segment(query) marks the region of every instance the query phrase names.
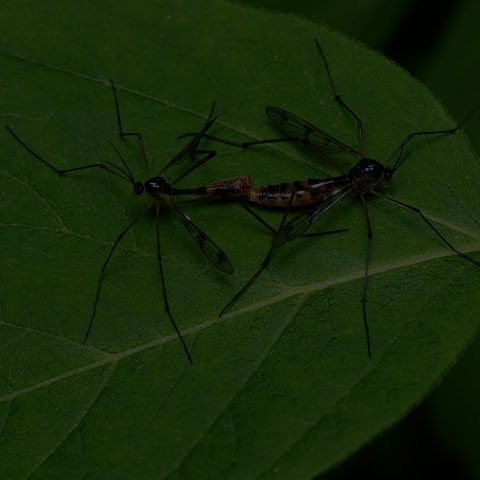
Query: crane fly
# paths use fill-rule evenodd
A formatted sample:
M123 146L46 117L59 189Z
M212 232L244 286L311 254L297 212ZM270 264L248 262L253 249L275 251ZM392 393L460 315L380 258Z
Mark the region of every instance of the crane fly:
M337 93L325 55L316 38L315 43L322 59L335 100L356 120L358 133L359 149L354 148L342 142L300 117L281 108L270 106L266 108L266 113L275 126L286 135L285 137L247 142L238 142L217 137L204 132L203 136L212 140L241 147L245 149L254 145L285 142L293 142L302 143L319 155L338 171L340 175L328 178L314 179L264 187L259 193L262 198L272 197L279 198L277 203L262 202L266 205L288 204L279 227L275 232L268 252L259 268L221 311L220 316L245 293L253 282L267 266L275 248L304 235L311 225L326 212L343 199L350 196L360 197L364 212L367 232L367 243L361 302L368 354L371 359L371 343L366 310L368 273L373 235L366 199L368 193L416 213L442 241L451 250L473 264L480 266L480 262L457 250L417 207L376 191L377 184L389 184L394 174L406 160L409 154L403 154L405 146L416 136L427 135L454 134L478 110L480 104L476 106L470 114L453 128L440 130L415 132L408 134L383 164L364 155L362 121ZM343 154L352 157L358 162L345 173L330 157ZM290 206L307 206L312 207L299 213L290 220L286 221ZM198 133L188 133L183 136L191 135L195 137ZM388 165L395 159L393 166Z
M211 263L222 272L230 275L233 271L231 262L221 248L193 223L189 216L184 213L171 201L170 196L189 194L189 189L174 188L175 184L197 168L215 156L216 152L212 150L198 150L198 145L202 137L217 118L213 116L214 102L211 109L210 113L201 131L180 150L159 172L152 176L150 170L145 151L142 135L138 132L124 132L122 128L119 106L115 86L112 79L112 88L115 104L120 137L133 136L137 138L149 179L144 182L136 181L127 163L112 143L112 146L122 163L122 167L111 162L95 163L67 169L59 169L34 151L7 125L5 129L32 155L57 174L61 175L91 168L100 168L128 182L133 189L132 196L137 197L146 194L148 198L148 204L132 222L118 235L101 269L97 286L92 315L84 339L84 343L88 339L96 314L104 273L117 246L125 235L151 208L155 206L156 243L157 257L160 273L165 310L182 344L188 360L192 363L192 359L186 344L170 310L168 300L160 246L160 229L159 224L160 206L167 205L185 227L191 237ZM194 158L196 154L202 154L202 157L172 183L167 182L164 176L167 169L181 162L187 157Z

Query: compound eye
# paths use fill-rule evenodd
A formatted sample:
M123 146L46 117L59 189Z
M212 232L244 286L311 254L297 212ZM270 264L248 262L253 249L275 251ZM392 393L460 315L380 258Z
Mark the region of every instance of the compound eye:
M143 193L144 191L144 185L140 182L135 182L134 187L134 191L136 195L139 195Z
M383 174L384 179L386 180L390 180L392 178L393 174L393 170L389 167L385 167Z

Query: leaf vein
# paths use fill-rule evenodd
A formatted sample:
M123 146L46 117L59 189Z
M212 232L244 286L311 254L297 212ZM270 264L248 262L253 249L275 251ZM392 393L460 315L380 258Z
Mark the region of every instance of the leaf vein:
M371 360L363 375L358 378L331 406L326 413L322 415L294 441L291 445L287 447L283 453L279 454L278 458L262 471L256 478L258 480L266 472L272 469L275 464L286 454L293 450L301 441L323 421L329 417L343 401L349 397L359 385L366 381L371 373L377 373L378 366L386 357L396 343L401 340L402 334L412 324L412 320L404 322L396 336L392 336L383 352L373 367ZM434 298L439 295L443 297L445 292L448 288L443 284L439 284L434 295L429 296L429 299ZM413 317L415 319L423 316L420 313L425 307L434 302L433 299L425 302ZM463 268L462 271L455 276L449 277L447 285L456 284L457 278L463 276ZM423 400L419 399L418 404Z
M239 309L220 318L217 317L182 331L182 336L186 336L208 328L216 324L236 317L245 313L251 312L297 295L316 292L337 284L345 283L363 278L365 272L361 270L344 276L300 286L290 287L280 294ZM21 395L49 385L68 377L111 363L140 352L178 339L176 334L162 337L115 354L111 354L101 360L70 371L1 397L0 402L8 401ZM385 273L392 270L446 257L457 255L450 251L434 254L410 257L406 260L395 262L370 269L369 276ZM464 250L464 254L473 251L478 251L480 247L470 250Z
M4 170L0 170L4 175L9 177L13 179L25 187L31 190L39 200L47 206L47 207L54 215L64 231L70 231L64 224L61 218L51 204L36 191L31 185L8 172Z
M24 331L23 335L27 332L37 334L54 340L60 343L72 346L72 345L77 347L80 346L86 349L93 351L102 355L103 356L107 355L111 355L111 353L94 347L90 345L81 343L76 341L34 328L14 324L0 320L0 326L4 326L12 328L19 329ZM5 344L0 347L2 348Z
M251 378L260 368L287 328L292 322L303 305L309 296L307 293L299 298L298 302L292 310L291 314L287 316L282 326L278 329L277 333L273 337L271 342L267 349L257 358L258 362L236 391L217 414L213 422L209 425L207 427L203 433L194 443L178 464L165 473L165 477L175 471L179 470L194 450L212 429L218 421L222 415L226 412L233 402L244 389Z
M26 478L30 478L64 443L72 433L72 432L78 428L91 409L95 404L102 393L108 384L114 373L118 365L118 362L107 368L105 375L98 389L93 396L89 404L85 410L81 411L79 416L71 427L66 434L57 445L52 448L46 455L33 469Z

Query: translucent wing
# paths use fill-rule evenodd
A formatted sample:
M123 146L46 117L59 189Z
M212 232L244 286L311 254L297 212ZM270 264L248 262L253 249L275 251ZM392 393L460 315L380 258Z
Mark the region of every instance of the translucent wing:
M225 273L229 274L233 273L233 268L231 262L223 251L202 231L194 224L188 216L179 210L169 201L167 201L170 207L180 220L204 254L216 267Z
M314 146L324 153L329 155L342 154L349 154L359 159L363 158L362 154L356 150L334 138L308 122L296 115L280 108L270 106L266 108L266 113L275 125L286 134L290 137L298 137L304 142Z
M217 117L213 116L215 105L213 101L209 115L202 129L197 133L193 137L163 168L158 172L157 176L163 175L166 170L172 166L181 163L185 157L189 156L193 156L197 152L197 148L200 142L204 135L215 121Z
M353 189L353 185L351 184L334 190L325 196L323 200L317 204L316 208L304 211L299 214L290 221L285 224L275 235L272 243L274 247L278 247L289 241L294 239L305 233L314 222L330 208L343 198L351 193Z

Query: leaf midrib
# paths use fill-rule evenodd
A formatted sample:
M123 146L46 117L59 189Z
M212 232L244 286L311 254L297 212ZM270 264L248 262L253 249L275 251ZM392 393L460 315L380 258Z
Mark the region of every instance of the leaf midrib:
M341 277L294 287L284 286L281 294L261 302L257 302L226 315L220 319L208 320L181 332L184 336L198 332L219 322L224 321L300 294L308 294L325 289L331 286L357 280L363 277L364 271L360 270ZM9 394L0 398L0 402L9 401L25 393L38 389L64 379L124 358L139 352L177 339L177 335L172 334L121 352L113 354L94 349L98 352L103 352L106 356L101 360L48 379L26 388ZM400 268L454 255L454 253L448 251L436 252L406 258L399 262L389 263L370 269L369 276L372 276ZM70 70L66 68L31 59L21 55L0 51L1 55L11 57L25 62L61 72L90 81L110 86L108 81ZM137 90L117 85L117 88L130 93L187 113L199 118L205 119L206 115L157 97L143 93ZM431 216L425 215L430 219L452 230L459 232L480 243L478 236L444 220ZM253 139L260 139L251 132L222 121L216 121L220 125L233 131ZM298 162L309 163L295 155L269 144L268 148L276 150ZM82 236L81 235L67 229L63 229L56 232L68 235ZM478 246L463 250L464 253L474 252L479 250ZM56 341L71 342L61 337L54 336ZM33 329L28 329L49 336L50 334ZM9 325L15 328L25 328L17 325ZM114 244L101 241L102 244L112 245ZM96 240L93 238L81 236L91 240ZM60 222L61 218L54 212ZM8 325L4 322L0 322L0 324ZM138 250L144 254L149 254Z

